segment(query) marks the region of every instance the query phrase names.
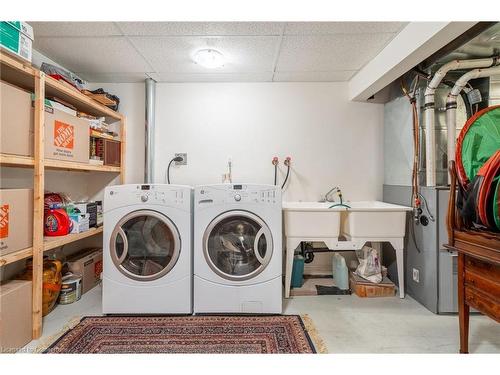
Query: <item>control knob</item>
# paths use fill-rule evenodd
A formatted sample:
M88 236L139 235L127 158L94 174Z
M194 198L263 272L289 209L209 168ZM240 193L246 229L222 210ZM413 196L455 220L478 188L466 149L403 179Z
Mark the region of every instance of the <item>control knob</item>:
M240 200L241 202L241 196L240 194L236 194L234 197L235 201L239 202Z

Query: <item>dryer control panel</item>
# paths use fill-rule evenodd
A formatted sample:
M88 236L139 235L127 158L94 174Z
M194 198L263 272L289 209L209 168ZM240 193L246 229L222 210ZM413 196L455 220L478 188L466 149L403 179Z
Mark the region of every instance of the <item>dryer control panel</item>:
M277 204L281 205L281 191L278 186L268 185L238 184L223 184L219 185L214 185L199 187L195 189L195 196L196 204L240 204L238 203L245 204L251 203L256 204Z

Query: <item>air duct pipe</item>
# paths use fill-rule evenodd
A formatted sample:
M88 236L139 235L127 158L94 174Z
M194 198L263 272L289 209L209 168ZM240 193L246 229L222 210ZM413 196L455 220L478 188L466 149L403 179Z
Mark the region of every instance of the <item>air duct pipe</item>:
M436 72L426 89L424 97L425 99L424 111L426 128L426 137L425 141L426 155L426 186L436 186L436 170L435 166L436 154L435 127L435 114L434 110L435 106L434 100L435 92L441 82L449 71L463 69L467 69L487 67L494 65L496 59L492 58L484 58L486 59L463 60L454 60L444 65ZM448 127L448 136L450 133Z
M156 89L156 81L148 77L145 81L145 87L146 91L145 100L145 155L144 178L144 183L152 183L155 181L154 176L154 145L155 123L155 111Z
M450 93L448 94L446 106L446 122L448 137L448 160L455 160L456 122L457 97L470 80L472 79L488 77L496 75L500 75L500 66L498 65L493 67L485 69L478 69L472 70L461 76L456 82ZM493 65L497 65L500 61L493 59Z

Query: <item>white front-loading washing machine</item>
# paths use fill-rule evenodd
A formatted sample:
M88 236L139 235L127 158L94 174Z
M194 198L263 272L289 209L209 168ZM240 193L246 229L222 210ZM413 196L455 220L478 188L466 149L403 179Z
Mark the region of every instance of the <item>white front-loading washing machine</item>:
M103 206L104 221L103 244L103 314L192 314L192 250L191 246L192 228L192 187L158 184L131 184L127 185L110 186L106 188Z
M241 184L221 184L195 187L194 196L194 227L193 246L194 268L194 313L262 313L271 314L282 313L282 212L281 191L278 187L271 185Z

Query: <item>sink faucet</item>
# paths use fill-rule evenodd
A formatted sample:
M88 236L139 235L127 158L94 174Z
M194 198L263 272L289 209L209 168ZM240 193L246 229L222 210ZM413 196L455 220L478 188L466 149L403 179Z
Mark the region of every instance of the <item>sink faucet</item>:
M322 199L323 202L334 202L334 199L333 199L329 196L334 193L338 193L341 197L341 191L339 187L337 186L335 186L326 193Z
M331 194L336 193L338 194L340 201L340 203L334 204L328 208L339 207L351 208L350 206L343 203L343 199L342 194L340 187L336 186L328 191L325 195L322 201L323 202L329 202L333 203L335 199L331 199L330 196Z

